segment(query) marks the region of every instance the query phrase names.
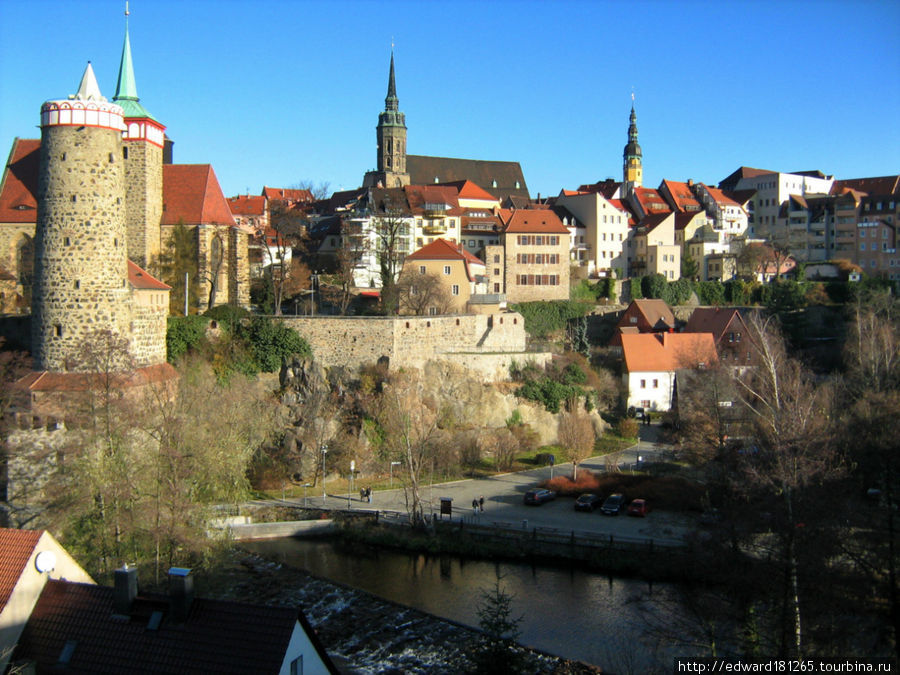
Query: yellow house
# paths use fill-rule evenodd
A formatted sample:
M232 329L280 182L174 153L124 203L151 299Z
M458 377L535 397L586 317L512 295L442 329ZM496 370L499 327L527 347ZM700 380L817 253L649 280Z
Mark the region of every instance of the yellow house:
M401 310L405 313L432 314L466 313L469 298L480 291L484 292L486 268L485 263L454 242L439 238L406 257L400 279L401 295ZM441 292L436 292L425 279L439 279Z

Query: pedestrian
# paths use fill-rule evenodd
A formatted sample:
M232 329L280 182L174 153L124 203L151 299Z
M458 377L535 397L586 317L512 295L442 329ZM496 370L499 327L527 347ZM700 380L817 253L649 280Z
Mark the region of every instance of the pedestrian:
M368 503L371 503L371 495L372 491L370 486L365 487L365 493L366 499Z
M479 504L477 499L473 498L472 504L473 510L473 515L477 517L479 510Z
M480 511L484 513L484 504L485 500L483 495L479 497L479 503Z
M361 502L365 499L366 495L366 493L365 488L360 488L360 500Z

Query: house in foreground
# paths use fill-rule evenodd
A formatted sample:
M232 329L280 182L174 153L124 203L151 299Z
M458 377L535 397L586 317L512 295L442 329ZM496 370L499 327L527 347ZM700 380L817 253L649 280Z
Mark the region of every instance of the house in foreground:
M623 380L627 393L626 407L638 407L654 411L667 411L671 409L676 396L679 371L710 368L719 362L712 333L651 333L631 334L625 333L620 336L624 361Z

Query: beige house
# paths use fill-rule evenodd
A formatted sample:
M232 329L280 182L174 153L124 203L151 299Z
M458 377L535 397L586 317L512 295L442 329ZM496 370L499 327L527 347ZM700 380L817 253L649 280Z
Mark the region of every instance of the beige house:
M631 265L631 276L638 276L654 274L662 274L668 282L680 278L681 262L681 248L675 241L675 214L671 212L648 214L640 222L633 235L634 255Z
M442 298L435 297L434 304L424 303L421 308L428 314L466 313L470 298L477 293L484 293L486 284L486 270L485 263L455 243L439 238L406 257L401 277L411 274L425 276L429 275L440 279L442 287L450 294L445 296L449 303L444 303ZM411 297L412 303L401 303L401 312L407 304L405 313L419 313L411 309L417 298ZM411 286L410 291L414 297L416 291L415 286Z
M502 241L505 277L504 282L506 298L510 303L544 300L564 300L569 298L569 232L554 212L548 209L517 209L512 211L504 210L500 212L504 225ZM491 246L485 253L490 256L496 255Z
M599 192L576 192L563 190L557 198L556 205L565 208L583 224L586 250L586 264L589 276L607 276L615 274L614 270L618 270L622 277L626 276L628 266L626 251L629 232L629 214L620 201L609 199Z

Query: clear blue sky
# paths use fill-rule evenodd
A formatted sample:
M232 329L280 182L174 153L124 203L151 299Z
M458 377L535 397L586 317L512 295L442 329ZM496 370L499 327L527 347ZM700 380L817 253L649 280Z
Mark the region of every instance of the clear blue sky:
M212 163L226 195L259 192L264 184L286 188L303 180L330 183L332 189L352 189L375 164L375 124L384 105L391 43L394 39L400 109L406 113L409 153L521 162L531 194L551 194L608 177L620 178L632 89L635 93L646 185L656 186L663 178L716 183L741 165L784 171L819 169L840 178L900 174L900 4L897 0L544 2L507 1L483 2L319 2L247 0L131 0L130 33L139 95L144 106L168 128L178 163ZM104 96L113 97L124 32L124 0L0 0L0 152L7 153L14 136L37 138L41 102L75 93L86 62L91 59Z

